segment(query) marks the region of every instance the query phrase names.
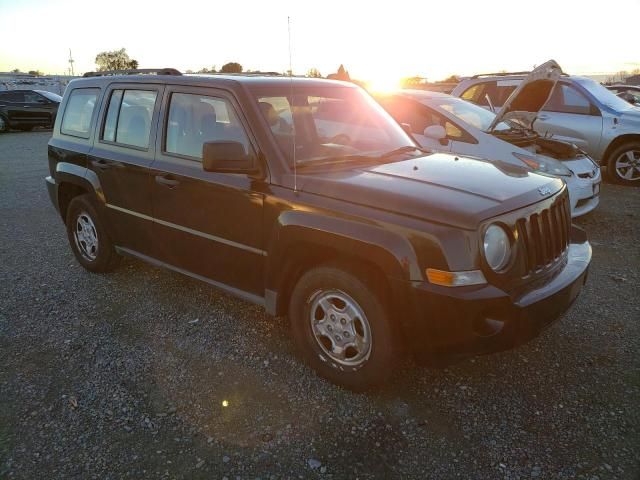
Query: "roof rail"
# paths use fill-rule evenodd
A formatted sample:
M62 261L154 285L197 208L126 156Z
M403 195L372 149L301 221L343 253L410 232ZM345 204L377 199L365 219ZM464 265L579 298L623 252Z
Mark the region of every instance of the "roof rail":
M157 75L182 75L182 73L176 69L172 68L161 68L159 69L134 69L114 70L91 72L86 72L82 77L97 77L101 76L122 75L154 74Z
M474 76L468 77L474 79L487 76L500 76L519 75L523 75L531 73L531 71L521 71L517 72L503 72L489 73L473 75Z

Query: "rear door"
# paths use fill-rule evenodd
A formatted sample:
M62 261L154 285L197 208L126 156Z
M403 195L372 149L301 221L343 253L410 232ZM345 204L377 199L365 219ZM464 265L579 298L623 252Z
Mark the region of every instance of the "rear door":
M113 228L114 244L147 255L152 254L152 218L149 170L155 154L155 142L160 104L164 87L156 85L116 83L110 85L106 91L101 111L97 137L93 148L90 152L88 167L97 174L104 193L110 224Z
M203 143L209 141L232 141L242 143L247 154L255 153L257 149L238 104L230 94L222 90L181 86L167 86L162 114L163 134L158 136L156 147L156 159L152 166L150 182L152 194L154 225L154 257L174 267L206 278L225 286L259 297L264 295L263 273L265 254L263 250L262 221L264 193L268 187L265 181L252 178L244 174L204 172L202 165Z
M54 108L54 104L38 93L31 91L24 91L24 98L25 116L29 124L38 125L49 125L51 122L51 115Z
M601 140L603 121L599 108L594 104L581 92L572 85L566 82L558 82L548 102L539 113L533 126L536 131L543 135L551 135L555 138L573 143L591 155L597 157L598 148Z
M2 96L2 102L8 118L10 122L14 124L23 123L27 115L27 108L25 106L25 101L24 92L18 90L5 93Z

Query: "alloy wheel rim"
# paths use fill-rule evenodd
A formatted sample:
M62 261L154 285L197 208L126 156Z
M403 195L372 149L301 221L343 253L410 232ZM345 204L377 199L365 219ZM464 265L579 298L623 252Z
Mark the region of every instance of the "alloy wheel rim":
M622 153L617 159L615 163L616 174L621 178L630 181L635 181L640 180L640 150L629 150L629 151Z
M74 237L76 245L82 256L88 260L93 261L97 258L99 245L97 231L94 223L89 214L83 211L76 218L76 222L74 232Z
M315 293L310 299L311 307L309 311L311 331L317 343L325 354L332 360L342 365L350 367L358 367L367 361L371 353L372 341L371 329L367 318L359 304L346 293L338 290L322 290Z

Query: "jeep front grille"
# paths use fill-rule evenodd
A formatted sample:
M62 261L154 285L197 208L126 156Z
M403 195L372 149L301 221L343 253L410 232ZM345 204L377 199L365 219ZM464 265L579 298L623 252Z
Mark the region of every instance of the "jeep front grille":
M553 263L562 256L570 241L569 234L571 225L570 206L568 196L563 194L547 208L526 218L517 219L516 224L519 245L525 259L525 277Z

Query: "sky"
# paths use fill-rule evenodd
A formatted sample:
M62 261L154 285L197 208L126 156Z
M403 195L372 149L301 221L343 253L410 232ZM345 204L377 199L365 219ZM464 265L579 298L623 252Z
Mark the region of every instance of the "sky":
M342 63L355 79L386 82L417 74L434 81L452 74L468 75L481 72L527 70L551 58L556 59L567 73L596 75L640 68L639 30L640 0L592 1L537 0L533 2L480 0L432 1L373 1L325 0L319 1L237 0L229 2L183 0L177 1L95 0L0 0L0 71L21 70L40 70L49 74L67 74L70 48L75 60L75 74L95 70L94 57L101 51L125 48L131 57L137 59L141 68L172 67L185 71L237 61L246 69L283 72L289 68L287 17L291 19L292 66L295 74L303 74L315 67L324 75L335 72Z

